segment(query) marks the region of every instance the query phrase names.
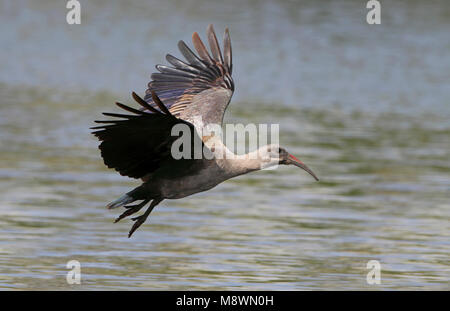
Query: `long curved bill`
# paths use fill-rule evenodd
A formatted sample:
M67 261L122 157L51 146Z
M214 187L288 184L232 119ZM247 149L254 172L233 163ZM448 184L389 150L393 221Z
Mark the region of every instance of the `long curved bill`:
M304 170L310 174L316 181L319 181L319 178L316 176L312 170L308 168L305 164L294 156L290 154L289 155L289 160L290 164L292 164Z

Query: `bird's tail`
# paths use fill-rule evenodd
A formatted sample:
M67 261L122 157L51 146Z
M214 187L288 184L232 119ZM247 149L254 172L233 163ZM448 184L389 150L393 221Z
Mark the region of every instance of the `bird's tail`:
M144 194L145 190L142 186L142 185L125 194L116 200L110 203L105 206L109 209L114 209L120 207L138 200L146 199L145 195Z

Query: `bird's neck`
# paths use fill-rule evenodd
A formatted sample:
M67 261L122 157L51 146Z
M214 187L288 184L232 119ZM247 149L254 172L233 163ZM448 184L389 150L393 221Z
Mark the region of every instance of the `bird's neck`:
M210 148L214 148L216 155L220 155L217 161L217 165L218 163L226 173L228 179L237 176L255 171L261 170L263 168L267 167L267 161L264 161L261 156L264 153L260 151L262 151L264 147L249 153L241 155L237 155L227 148L219 138L213 137L204 143Z
M257 150L243 155L227 154L226 161L229 166L231 174L234 176L238 176L244 174L260 170L265 167L263 159L260 156L259 150Z

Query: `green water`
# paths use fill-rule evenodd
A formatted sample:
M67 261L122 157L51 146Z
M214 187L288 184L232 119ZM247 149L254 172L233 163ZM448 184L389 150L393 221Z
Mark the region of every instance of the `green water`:
M31 1L16 5L0 2L6 30L0 33L0 152L0 289L112 290L201 289L282 290L341 289L449 289L450 273L450 70L449 47L450 5L445 2L424 3L400 1L383 3L382 24L374 28L365 24L365 6L358 1L328 2L306 1L300 2L240 1L240 11L223 3L193 0L123 4L103 1L84 5L85 14L80 27L65 24L65 8L50 1ZM288 167L254 173L225 182L210 191L180 200L168 200L159 205L131 240L126 237L132 221L112 222L121 211L107 211L104 205L137 185L136 181L122 177L102 164L95 138L88 131L102 111L112 111L114 100L129 103L132 89L142 94L154 64L162 62L165 52L176 53L177 39L189 40L191 31L202 31L213 20L219 33L229 25L234 46L236 93L226 115L226 122L280 124L280 143L312 168L322 180L318 183L298 169ZM66 284L67 261L77 260L81 263L82 285ZM378 260L381 264L381 285L367 285L367 261Z

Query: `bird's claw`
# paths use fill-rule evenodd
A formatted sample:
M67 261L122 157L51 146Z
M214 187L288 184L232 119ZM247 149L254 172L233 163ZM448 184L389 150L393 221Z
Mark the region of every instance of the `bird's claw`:
M134 220L135 222L132 227L130 231L129 230L128 238L130 238L135 231L146 221L148 215L145 214L140 216L132 218L133 222Z
M122 219L135 213L139 211L144 206L148 203L148 200L146 200L139 204L132 205L128 205L124 206L126 209L127 210L120 215L120 216L115 219L114 223L116 223Z
M128 207L124 206L127 208L129 208L124 212L121 215L115 219L114 223L116 223L122 219L135 213L139 211L142 207L138 206L132 206Z
M122 219L137 212L138 211L140 210L138 209L128 209L118 217L115 219L114 223L116 223Z
M155 206L163 200L158 198L157 199L153 199L153 200L150 204L145 213L137 217L131 219L135 222L132 227L130 231L129 230L128 238L130 238L135 231L144 223ZM117 221L138 211L146 204L151 200L148 199L146 200L145 200L141 203L137 205L126 207L128 208L123 214L118 217Z
M137 208L135 207L140 207L143 205L141 204L137 204L133 205L127 205L123 206L124 208L128 209Z

